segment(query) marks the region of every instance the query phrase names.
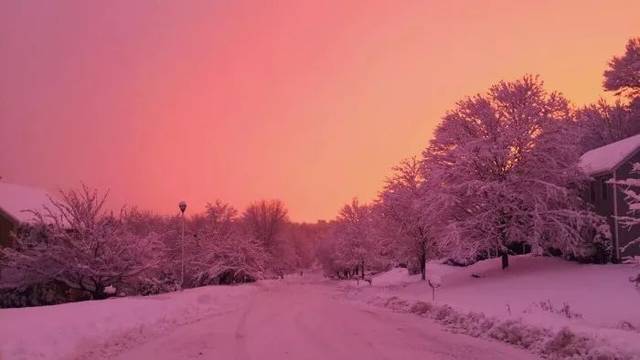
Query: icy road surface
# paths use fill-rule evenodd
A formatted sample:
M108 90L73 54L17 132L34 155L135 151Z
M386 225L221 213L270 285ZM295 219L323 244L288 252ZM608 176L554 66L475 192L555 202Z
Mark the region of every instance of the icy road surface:
M305 282L298 280L264 282L258 285L259 289L234 311L210 316L194 323L182 326L165 335L134 347L119 355L116 359L151 359L155 360L172 359L236 359L241 360L302 359L367 360L386 359L536 359L533 355L512 347L499 343L446 332L438 325L428 320L414 315L396 313L343 300L334 282L323 281Z

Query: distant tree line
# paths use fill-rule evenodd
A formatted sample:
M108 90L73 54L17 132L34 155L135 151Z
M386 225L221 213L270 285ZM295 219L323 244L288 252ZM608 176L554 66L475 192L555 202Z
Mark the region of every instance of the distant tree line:
M40 212L33 212L35 222L17 236L12 247L0 248L0 292L3 306L26 306L87 299L102 299L109 296L128 295L146 295L200 286L249 282L264 278L284 276L310 267L314 259L314 247L322 229L313 225L292 223L288 218L285 204L278 200L264 200L253 203L241 213L231 205L218 200L207 205L204 212L185 218L184 257L184 280L182 284L182 246L181 239L182 219L180 215L162 216L135 208L124 209L118 214L104 210L106 195L84 186L79 190L61 191L59 198L52 199L52 206Z

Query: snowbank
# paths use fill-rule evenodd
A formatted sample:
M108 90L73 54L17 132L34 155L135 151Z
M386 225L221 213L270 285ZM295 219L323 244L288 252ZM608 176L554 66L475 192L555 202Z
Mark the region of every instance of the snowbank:
M563 327L557 330L531 325L520 319L502 319L487 316L482 313L471 312L465 313L457 310L448 305L435 305L431 303L420 301L411 302L395 297L384 299L378 297L369 303L389 308L395 311L413 313L420 316L429 318L441 324L451 332L496 340L522 348L550 359L612 360L626 360L639 359L632 349L611 346L606 339L591 335L586 335L578 333L568 327Z
M592 338L604 339L614 347L640 353L640 294L629 281L630 277L638 272L639 268L627 265L584 265L553 258L525 256L519 256L511 258L511 266L505 271L500 269L499 259L483 261L468 267L456 267L430 262L427 267L427 275L441 279L441 287L436 290L436 304L450 306L459 313L475 312L504 321L520 321L524 324L557 332L565 328ZM349 294L352 298L369 302L395 297L411 303L422 301L432 302L432 289L420 280L419 275L409 276L405 269L394 269L375 278L372 285L350 289Z
M199 288L147 297L132 297L73 303L52 306L11 309L0 309L0 359L58 359L72 357L84 358L109 357L110 352L115 353L145 339L167 332L176 326L196 321L204 317L233 309L243 303L241 299L257 289L254 284L242 286L220 286Z

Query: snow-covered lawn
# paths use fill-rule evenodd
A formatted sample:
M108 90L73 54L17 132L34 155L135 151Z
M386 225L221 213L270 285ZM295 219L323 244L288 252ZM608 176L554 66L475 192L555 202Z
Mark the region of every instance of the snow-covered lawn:
M242 304L244 300L257 289L253 284L241 286L216 286L191 289L180 292L147 297L138 297L116 298L99 301L89 301L51 306L10 309L0 309L0 359L61 359L70 357L91 358L91 352L98 352L104 357L152 337L158 336L178 326L199 320L206 316L233 310Z
M554 258L526 256L511 257L511 266L505 271L501 270L499 259L483 261L468 267L453 267L436 262L428 263L427 275L440 281L442 286L436 290L436 305L449 305L458 311L483 313L488 316L504 320L513 319L521 320L523 323L555 330L567 327L577 332L605 340L616 348L640 354L640 292L629 282L629 278L640 270L630 265L585 265ZM419 301L432 302L432 289L424 282L420 281L419 275L409 276L405 269L398 268L374 277L372 286L362 284L350 291L350 297L367 302L394 297L412 302Z

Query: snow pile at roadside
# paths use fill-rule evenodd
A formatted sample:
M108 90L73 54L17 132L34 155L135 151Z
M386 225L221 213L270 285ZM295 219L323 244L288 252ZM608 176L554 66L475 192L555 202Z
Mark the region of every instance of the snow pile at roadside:
M413 313L420 316L427 317L441 324L452 332L496 340L516 346L551 359L574 359L607 360L622 359L627 360L638 359L639 355L631 349L611 346L606 340L599 337L581 334L568 327L563 327L557 330L527 324L521 319L501 319L494 317L489 317L482 313L462 313L447 305L436 305L421 301L411 302L395 297L384 299L379 297L368 302L371 304L386 307L395 311Z
M427 276L440 279L441 285L435 292L436 304L448 306L459 315L471 312L495 319L494 322L515 321L530 327L554 334L568 331L593 340L594 348L600 348L606 342L616 349L640 355L640 294L629 281L630 277L638 272L638 268L628 265L583 265L555 258L524 256L511 257L511 266L505 271L501 270L499 259L483 261L468 267L454 267L435 262L427 264ZM424 282L420 281L420 275L409 276L405 269L395 269L373 279L373 286L362 286L349 289L349 296L359 301L379 303L394 297L410 304L432 301L432 289Z
M75 356L82 358L109 357L110 352L114 354L127 347L151 337L167 332L176 326L196 321L204 317L231 310L242 303L241 298L246 297L257 288L253 285L225 286L205 287L147 297L132 297L82 302L40 307L9 309L0 309L0 359L57 359ZM101 354L91 353L98 350Z

